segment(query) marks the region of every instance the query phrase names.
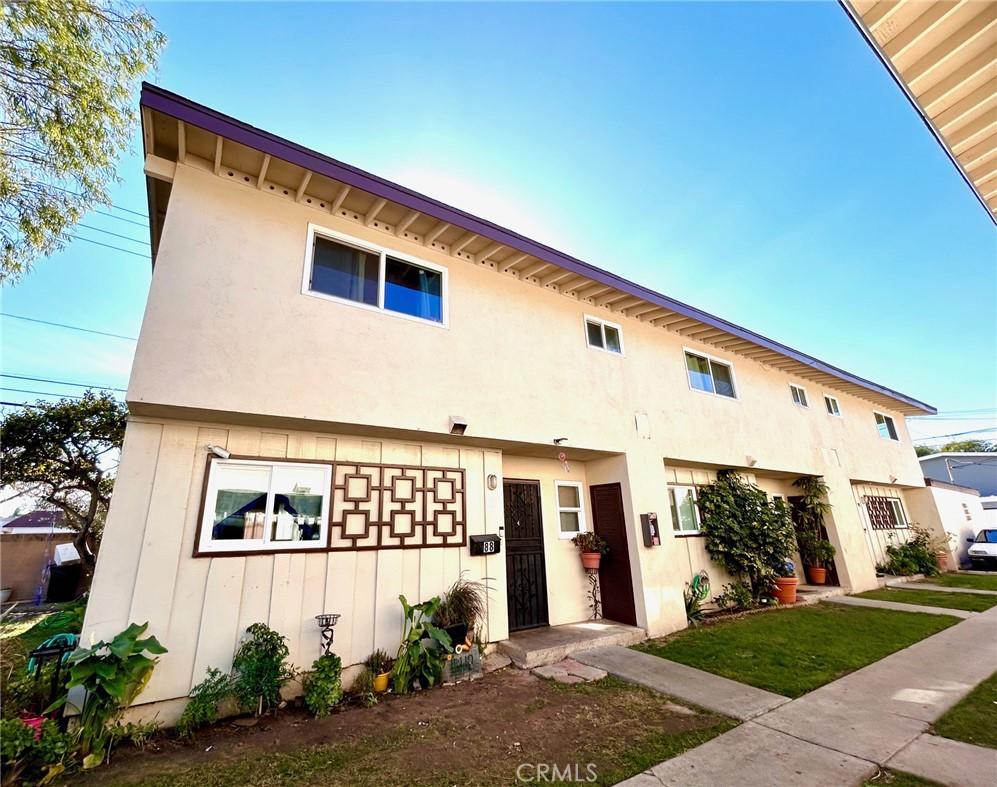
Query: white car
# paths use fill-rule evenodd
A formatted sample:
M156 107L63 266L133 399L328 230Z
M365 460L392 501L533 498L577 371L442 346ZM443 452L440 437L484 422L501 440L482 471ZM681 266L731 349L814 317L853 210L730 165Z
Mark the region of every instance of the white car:
M966 539L971 543L968 552L973 569L997 569L997 529L986 529L979 532L975 539Z

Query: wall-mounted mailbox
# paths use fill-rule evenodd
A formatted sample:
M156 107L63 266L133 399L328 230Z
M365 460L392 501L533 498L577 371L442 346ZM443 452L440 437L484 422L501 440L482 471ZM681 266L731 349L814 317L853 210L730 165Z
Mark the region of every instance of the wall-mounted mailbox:
M493 555L500 553L501 540L499 536L491 534L492 535L473 535L469 536L470 553L472 556Z
M649 547L660 546L661 542L657 514L653 512L641 514L641 520L644 546Z

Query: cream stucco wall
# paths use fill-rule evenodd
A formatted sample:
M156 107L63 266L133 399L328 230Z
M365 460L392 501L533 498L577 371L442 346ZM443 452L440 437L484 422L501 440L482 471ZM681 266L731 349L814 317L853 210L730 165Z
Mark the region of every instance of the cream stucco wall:
M207 442L249 455L343 458L466 467L470 532L497 532L503 518L501 489L488 491L483 480L489 473L541 481L552 624L587 618L584 580L573 546L558 538L552 482L565 476L551 441L566 436L568 449L601 452L573 462L568 480L622 484L638 623L655 636L685 626L682 586L706 559L700 544L674 536L670 521L665 467L751 467L762 487L773 493L797 474L821 474L830 486L830 531L842 583L858 590L875 586L873 561L852 491L853 481L920 486L921 474L901 414L891 411L902 439L898 443L878 437L871 403L836 390L843 418L827 416L820 388L775 369L451 257L180 164L176 173L128 393L133 410L84 637L112 634L128 622L146 620L172 650L144 696L145 701L182 696L209 666L226 667L244 626L262 618L290 637L294 661L305 666L317 652L318 633L312 618L321 610L345 612L336 632L337 650L348 664L362 659L375 647L394 648L401 628L397 594L426 599L468 569L473 578L490 576L495 589L486 632L491 641L507 636L504 558L471 558L466 549L190 558ZM301 294L309 222L417 256L449 269L449 326L441 327ZM730 400L689 389L682 347L717 356L733 365L739 399ZM626 352L623 357L586 347L583 325L585 313L621 322ZM653 549L642 546L639 514L658 512L663 544ZM476 448L446 444L449 415L463 415ZM794 406L788 383L805 385L812 408ZM532 447L543 459L498 449L510 440ZM649 429L637 433L635 413L646 414ZM301 429L277 428L292 418Z
M978 532L986 526L986 517L976 490L965 490L939 485L908 491L907 496L912 520L940 535L945 534L951 554L957 559L953 566L969 562L967 539L975 537Z

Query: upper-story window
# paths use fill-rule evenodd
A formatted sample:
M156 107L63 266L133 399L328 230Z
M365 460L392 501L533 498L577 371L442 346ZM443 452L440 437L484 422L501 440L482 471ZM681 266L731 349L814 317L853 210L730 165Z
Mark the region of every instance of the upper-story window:
M730 398L736 398L733 370L730 364L718 360L711 357L685 350L685 354L689 383L692 389L714 394Z
M794 384L790 384L791 393L794 403L799 406L806 408L809 408L806 391L803 387Z
M898 441L899 437L892 417L882 414L878 412L874 412L875 420L880 437Z
M587 346L618 354L623 354L622 332L621 327L617 324L605 321L594 317L586 316L585 322Z
M446 299L447 273L445 268L331 231L310 226L304 291L311 294L440 324L447 324Z
M829 415L840 417L841 413L839 403L836 397L828 395L824 395L824 398L826 409Z
M271 461L256 459L209 459L206 487L201 515L197 551L201 554L224 552L273 551L325 548L327 542L327 528L332 472L332 464L289 461Z

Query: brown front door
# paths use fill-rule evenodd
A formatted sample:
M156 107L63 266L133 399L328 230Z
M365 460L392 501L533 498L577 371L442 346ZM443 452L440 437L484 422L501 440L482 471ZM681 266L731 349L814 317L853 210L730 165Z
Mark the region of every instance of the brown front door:
M538 481L504 480L505 538L509 631L515 631L549 625L543 535L540 502L540 485Z
M635 626L636 620L628 543L621 488L619 483L590 486L594 531L607 541L610 550L601 560L599 575L603 616L608 619Z

